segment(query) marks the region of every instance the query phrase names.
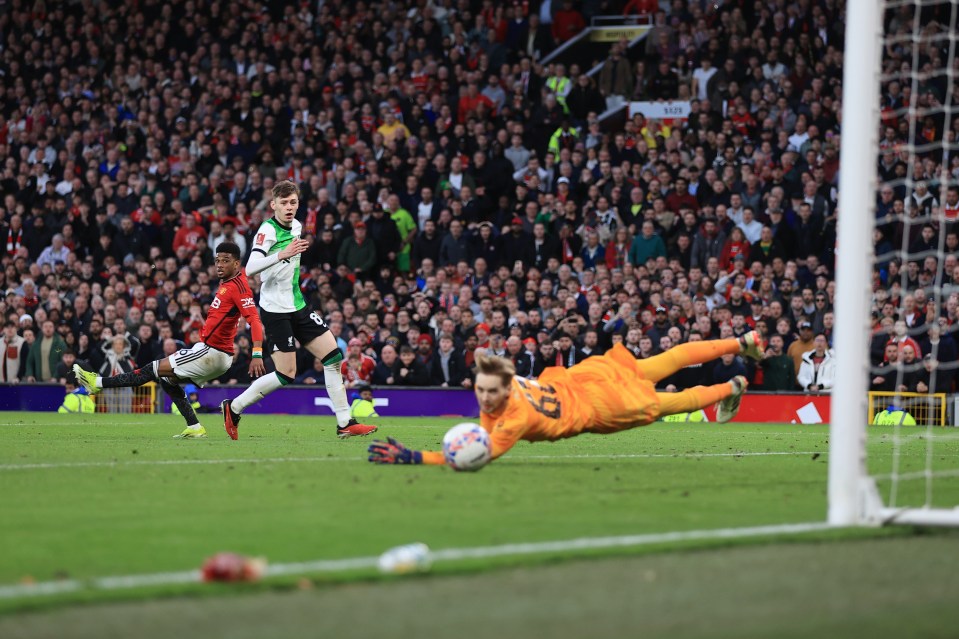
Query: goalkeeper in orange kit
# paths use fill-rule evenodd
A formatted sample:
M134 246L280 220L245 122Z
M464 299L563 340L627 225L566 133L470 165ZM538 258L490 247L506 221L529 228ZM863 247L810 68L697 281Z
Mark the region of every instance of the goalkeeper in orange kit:
M516 376L513 364L505 358L483 355L476 356L477 373L474 389L480 408L480 424L490 435L493 459L503 455L518 441L551 441L587 433L608 434L650 424L661 416L698 410L719 402L717 421L726 422L735 416L748 383L744 376L738 376L726 383L695 387L674 393L660 393L655 390L655 383L687 366L709 362L727 354L741 354L759 360L763 358L764 346L760 335L754 331L739 338L695 342L679 345L655 357L638 361L621 343L602 356L590 358L570 368L548 367L536 382ZM369 448L370 462L390 464L445 464L442 452L410 450L390 437L387 442L375 441Z

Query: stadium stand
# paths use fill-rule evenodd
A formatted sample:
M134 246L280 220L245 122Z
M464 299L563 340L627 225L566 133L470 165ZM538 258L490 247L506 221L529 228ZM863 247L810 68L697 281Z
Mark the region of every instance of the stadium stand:
M741 334L753 328L782 338L769 360L776 390L795 385L805 352L816 370L815 336L832 341L842 36L839 0L790 3L743 0L650 2L435 0L293 2L165 0L44 3L12 2L1 16L0 99L2 382L66 382L74 359L97 371L140 365L194 343L216 285L212 250L226 239L248 252L276 180L293 179L302 191L299 219L313 243L302 259L302 293L324 312L345 353L351 383L468 386L475 348L508 355L531 377L550 366L570 366L621 341L640 358L685 341ZM876 271L874 365L903 353L921 363L931 340L940 342L939 392L953 389L959 298L956 223L959 188L938 202L943 172L959 180L959 155L927 158L917 171L926 181L912 192L890 188L877 193L880 253L902 244L903 218L919 208L941 206L952 223L913 230L918 251L946 235L947 254L916 262L884 261ZM564 65L541 60L599 16L625 13L652 13L652 28L638 47L617 41L597 60ZM893 79L883 86L884 126L880 172L886 177L904 174L901 145L937 126L959 131L959 119L926 121L915 127L894 113L909 91ZM625 92L627 101L688 100L689 119L664 120L635 113L619 128L602 118L609 99ZM663 386L682 389L728 373L720 363L678 373ZM240 332L235 366L216 383L246 383L251 341ZM953 291L938 316L924 291L938 278ZM746 365L756 389L771 371ZM299 372L313 370L313 357L302 351ZM902 269L908 269L908 291L899 286Z

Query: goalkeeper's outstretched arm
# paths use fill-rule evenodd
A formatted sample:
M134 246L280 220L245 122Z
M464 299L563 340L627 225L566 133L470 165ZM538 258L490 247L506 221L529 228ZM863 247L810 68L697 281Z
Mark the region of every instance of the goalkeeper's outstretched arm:
M388 437L387 441L375 440L368 448L370 462L384 464L445 465L446 461L442 452L434 451L422 451L410 449L392 437ZM514 437L503 429L496 428L490 435L491 451L491 458L495 460L513 447L520 437Z

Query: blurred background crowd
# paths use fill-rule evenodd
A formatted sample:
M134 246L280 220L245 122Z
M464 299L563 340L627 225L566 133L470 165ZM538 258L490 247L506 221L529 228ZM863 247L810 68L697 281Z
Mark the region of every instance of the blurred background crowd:
M36 2L10 0L0 12L0 260L1 382L65 382L75 360L107 374L128 370L195 343L217 283L211 260L217 244L229 239L248 252L276 180L293 179L302 191L299 218L312 245L302 257L301 288L309 303L322 311L346 356L343 368L350 384L469 387L477 347L509 356L523 376L536 377L548 366L572 366L621 342L641 359L687 341L735 336L756 328L769 338L768 358L758 368L731 356L663 380L663 389L720 382L745 372L758 389L828 391L833 380L832 345L844 10L840 0L628 0L397 0L288 2L177 0ZM935 143L913 160L913 146L957 137L956 105L943 75L931 74L917 87L895 74L914 54L906 39L886 48L880 175L888 183L878 191L873 345L874 389L949 390L957 358L959 158ZM652 26L640 42L614 41L598 56L546 59L604 14ZM620 110L629 101L688 101L690 117L670 120ZM234 367L216 383L246 383L251 341L241 329ZM302 350L297 381L321 384L323 366ZM916 53L929 69L944 68L947 50L932 43ZM885 19L892 33L912 30L912 9L906 4ZM911 118L904 110L913 101L932 115ZM938 31L934 7L923 28Z

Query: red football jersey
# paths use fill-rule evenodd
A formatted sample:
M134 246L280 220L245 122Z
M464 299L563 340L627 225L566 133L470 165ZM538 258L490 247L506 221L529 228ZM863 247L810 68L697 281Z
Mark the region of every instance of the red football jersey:
M236 276L221 283L209 309L208 316L200 334L202 341L212 347L232 355L234 351L234 341L241 316L247 320L251 327L252 338L254 342L263 341L263 328L254 301L254 296L248 284L245 270L241 269Z
M364 381L371 382L372 373L377 363L370 357L364 354L360 354L359 369L353 367L357 360L344 359L341 364L341 373L344 379L348 382Z

